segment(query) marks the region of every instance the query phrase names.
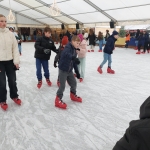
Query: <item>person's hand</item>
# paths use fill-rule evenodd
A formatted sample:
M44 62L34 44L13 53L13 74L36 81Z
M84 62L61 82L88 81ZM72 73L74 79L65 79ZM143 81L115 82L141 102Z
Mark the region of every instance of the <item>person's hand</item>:
M56 66L57 62L54 62L54 67L57 68L57 64Z
M50 54L51 49L50 51L50 49L44 49L44 53L46 54Z
M19 70L20 66L19 68L19 64L17 64L15 65L18 70Z
M80 74L78 73L77 72L76 76L79 80L80 78Z

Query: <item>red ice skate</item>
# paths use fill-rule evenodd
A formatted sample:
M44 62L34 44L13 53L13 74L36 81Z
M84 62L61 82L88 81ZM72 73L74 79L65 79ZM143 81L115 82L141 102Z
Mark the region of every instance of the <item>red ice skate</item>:
M55 103L55 107L62 108L62 109L66 109L67 108L67 104L66 104L57 96L56 95Z
M135 54L141 54L141 52L139 51Z
M47 84L48 86L52 86L52 82L48 79L46 79Z
M91 52L89 49L88 52Z
M37 86L39 89L41 88L42 84L42 80L39 80Z
M101 68L99 66L97 70L101 75L103 72Z
M107 68L107 73L111 74L115 74L115 71L110 68Z
M74 101L78 102L82 102L82 98L79 97L75 94L71 92L70 95L71 100Z
M94 52L94 50L91 50L91 52Z
M21 100L18 98L14 98L12 99L17 105L21 105Z
M5 102L1 102L3 103L0 103L1 108L6 111L8 107L7 103Z
M102 50L97 51L100 52L102 52Z

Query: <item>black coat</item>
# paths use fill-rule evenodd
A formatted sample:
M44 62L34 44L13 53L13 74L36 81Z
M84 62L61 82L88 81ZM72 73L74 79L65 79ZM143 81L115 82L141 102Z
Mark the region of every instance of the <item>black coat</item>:
M95 46L96 35L94 34L90 35L89 33L87 40L89 39L89 45L94 45Z
M128 129L127 129L125 134L121 140L117 142L113 150L150 150L150 97L148 97L145 102L141 105L140 110L140 120L137 120L130 122L130 125Z
M69 42L65 47L61 54L61 56L59 62L59 69L66 72L71 72L73 70L74 66L73 67L74 63L74 62L72 58L74 57L78 57L77 56L76 50L73 45Z
M43 37L39 37L36 41L35 46L35 53L34 57L40 59L45 60L49 60L51 55L51 51L50 50L50 54L46 54L44 53L44 49L49 49L55 52L56 54L56 48L53 41L49 38L44 36Z
M112 54L114 49L116 40L112 34L108 39L104 48L104 53L111 54Z

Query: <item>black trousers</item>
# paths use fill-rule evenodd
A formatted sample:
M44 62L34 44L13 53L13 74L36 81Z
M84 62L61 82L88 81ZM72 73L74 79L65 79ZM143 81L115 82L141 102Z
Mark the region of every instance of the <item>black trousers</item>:
M138 44L138 51L140 51L142 46L142 44Z
M9 60L11 61L0 61L0 102L6 102L7 96L6 81L6 76L7 76L9 88L10 90L10 97L11 99L15 98L19 98L18 97L17 91L18 92L16 81L16 73L14 69L14 67L13 60Z
M149 50L149 42L145 42L144 45L144 52L146 52L146 50Z

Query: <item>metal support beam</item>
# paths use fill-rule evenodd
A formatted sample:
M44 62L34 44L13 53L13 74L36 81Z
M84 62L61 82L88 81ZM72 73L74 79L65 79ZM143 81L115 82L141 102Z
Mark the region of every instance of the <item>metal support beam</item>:
M66 23L56 18L54 18L54 17L47 14L41 11L36 9L37 8L31 7L31 6L24 3L18 0L13 0L27 7L40 13L46 16L55 20L64 24L66 24ZM23 12L23 11L22 10L22 12Z
M39 21L35 19L20 13L17 13L18 14L22 16L37 22L43 25L47 25L48 24L44 24L44 23ZM9 10L9 8L4 6L0 5L0 7L4 9ZM16 13L14 10L11 11L15 13Z
M61 14L71 19L80 24L84 24L82 22L74 18L69 15L68 15L61 11ZM35 0L47 7L50 7L50 4L47 4L40 0ZM59 3L70 1L71 0L65 0L61 2L56 2ZM64 24L66 24L65 22ZM55 18L55 17L54 16L54 18Z
M90 5L98 11L100 12L108 18L115 22L117 22L117 20L111 16L101 9L94 4L89 0L83 0Z

